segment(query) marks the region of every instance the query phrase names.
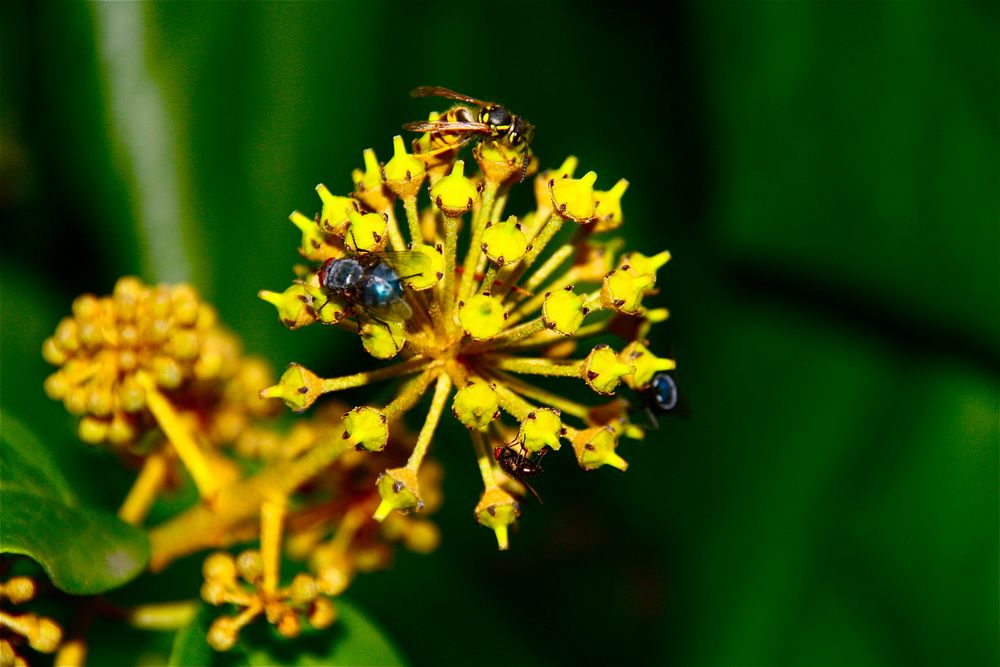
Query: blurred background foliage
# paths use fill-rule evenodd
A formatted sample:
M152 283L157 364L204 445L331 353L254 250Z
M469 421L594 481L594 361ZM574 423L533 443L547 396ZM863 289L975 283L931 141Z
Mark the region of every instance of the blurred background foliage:
M317 182L344 193L366 146L388 159L393 134L434 107L406 95L415 85L441 85L505 103L538 125L535 150L547 167L574 153L606 188L621 176L632 183L624 201L629 247L671 250L675 259L659 274L672 319L655 332L654 350L677 349L679 382L695 408L692 421L668 420L643 443L622 447L631 470L581 473L567 455L549 458L537 486L546 503L528 507L509 553L496 553L493 536L471 521L479 483L463 429L449 422L432 449L447 467L441 550L430 558L401 553L392 571L358 578L350 594L414 664L520 664L986 665L998 663L998 397L1000 386L998 6L989 2L723 3L666 4L664 21L608 3L545 3L106 3L5 3L1 10L2 404L58 453L80 496L94 506L115 508L129 480L118 464L75 443L72 420L42 394L41 343L80 292L108 293L118 275L135 273L150 281L192 280L249 348L281 367L293 359L327 375L354 369L358 341L322 327L286 332L255 292L288 285L298 236L286 215L318 210ZM197 589L196 565L182 563L159 577L162 595ZM134 654L154 654L163 641L134 631L119 638Z

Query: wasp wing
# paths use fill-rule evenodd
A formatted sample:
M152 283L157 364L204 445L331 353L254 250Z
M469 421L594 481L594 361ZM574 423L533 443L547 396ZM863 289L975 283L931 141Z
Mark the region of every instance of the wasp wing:
M441 97L479 106L487 106L489 103L454 91L443 87L435 86L423 86L413 89L410 93L411 97Z
M489 125L481 123L454 121L427 120L425 121L416 121L404 124L403 129L420 132L448 132L471 133L490 133L491 129Z

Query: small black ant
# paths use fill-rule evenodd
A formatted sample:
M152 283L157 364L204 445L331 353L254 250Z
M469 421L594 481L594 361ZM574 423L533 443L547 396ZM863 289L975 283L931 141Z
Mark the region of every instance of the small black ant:
M539 475L544 471L539 462L550 449L544 446L534 460L530 459L519 442L515 440L504 445L496 447L493 453L498 465L507 475L523 484L531 493L539 503L543 504L539 495L525 479ZM514 449L516 444L519 449Z

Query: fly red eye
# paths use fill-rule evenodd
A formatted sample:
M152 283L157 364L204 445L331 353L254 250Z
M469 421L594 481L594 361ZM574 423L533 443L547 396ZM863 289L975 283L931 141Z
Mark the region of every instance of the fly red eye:
M503 451L503 447L496 447L493 453L496 460L500 459L501 452Z
M329 271L328 271L332 263L336 261L336 258L328 258L324 263L320 269L318 273L319 281L321 287L326 288L328 287L327 283L328 281Z

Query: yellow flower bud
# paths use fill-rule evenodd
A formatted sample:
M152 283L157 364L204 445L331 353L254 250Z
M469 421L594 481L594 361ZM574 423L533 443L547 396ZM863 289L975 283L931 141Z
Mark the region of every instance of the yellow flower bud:
M479 379L475 379L457 391L453 401L452 411L458 420L469 429L483 429L500 416L499 409L499 399L492 386Z
M620 361L634 366L635 372L623 377L626 384L633 389L641 389L647 386L655 374L661 371L673 370L676 366L675 361L671 359L658 357L651 352L641 342L635 341L624 348L619 356Z
M348 211L359 211L358 201L352 198L332 195L324 184L319 184L315 188L322 201L322 210L320 215L319 224L322 230L328 234L343 236L346 231L346 227L349 222Z
M405 322L393 320L383 321L375 321L366 319L362 323L360 335L364 349L372 356L378 359L388 359L397 355L405 343Z
M403 198L416 196L426 176L426 168L423 161L407 153L402 137L397 135L393 138L394 155L384 167L383 172L386 186L399 197Z
M483 141L477 144L473 151L474 157L479 165L485 179L498 183L502 183L516 176L519 181L521 174L524 169L525 161L529 159L528 148L513 149L503 144L499 141Z
M500 267L519 261L526 253L530 246L528 240L515 216L510 216L506 221L498 223L487 222L482 238L482 250L493 263Z
M471 209L479 195L479 190L471 180L464 176L464 161L459 160L455 162L451 173L437 181L431 188L431 199L444 215L451 217L458 217Z
M613 350L609 346L601 344L595 347L583 362L582 375L589 386L596 392L607 395L612 394L623 376L633 373L635 369L630 364L621 362Z
M336 611L331 601L324 598L318 598L313 603L308 618L310 625L317 630L321 630L326 628L333 624L337 617Z
M564 290L546 293L542 308L542 316L546 327L566 336L573 335L580 326L590 309L584 306L587 296L574 294L571 286L567 286Z
M466 302L459 302L459 321L464 331L472 338L476 340L487 340L497 335L503 328L507 315L500 300L487 294L480 294L472 297Z
M302 233L300 244L298 250L301 256L312 261L321 262L332 256L337 256L341 251L328 243L325 235L319 227L316 220L312 219L297 211L293 211L288 218Z
M669 251L664 251L652 256L646 256L641 253L632 251L622 256L619 262L619 268L624 269L630 267L639 275L647 274L651 274L655 275L659 269L663 266L671 259L671 255Z
M305 285L299 284L294 284L281 293L264 290L258 291L258 297L276 307L281 322L290 329L294 329L314 323L317 317L311 306L312 298L309 294Z
M240 627L232 617L225 616L221 616L212 623L207 634L206 641L214 650L222 652L227 651L233 647L238 637Z
M560 437L565 431L562 425L559 411L548 408L539 408L528 413L520 426L518 439L526 450L536 453L547 447L553 450L560 450Z
M445 262L441 250L429 245L418 244L411 247L412 251L427 256L430 261L430 268L404 280L405 285L409 288L418 291L425 290L437 284L444 276Z
M388 429L386 415L380 410L366 406L360 406L344 414L344 426L343 439L348 441L358 451L364 450L372 452L383 451L388 439Z
M263 560L259 551L251 549L242 552L238 555L235 561L237 570L239 574L247 583L254 584L261 580L264 568Z
M593 231L600 232L612 230L621 226L623 219L621 205L621 198L627 189L629 181L621 179L608 191L599 191L595 192L596 203L595 208L595 213L597 220Z
M475 517L478 523L495 531L499 550L507 550L509 546L508 537L508 528L518 517L520 513L520 506L512 496L498 487L492 487L484 492L474 511Z
M235 560L232 555L226 552L215 552L207 557L203 563L202 571L204 578L208 581L212 581L227 585L235 583L237 573Z
M554 179L549 180L549 187L552 205L557 213L564 218L579 223L591 222L594 218L596 201L593 186L597 178L596 172L591 171L579 179L568 178Z
M604 280L601 293L602 304L606 307L611 308L627 314L636 314L642 311L641 301L643 296L655 283L655 274L639 274L631 267L623 267L608 274Z
M316 580L310 575L303 573L299 573L295 575L289 589L289 599L291 603L297 606L310 603L316 599L320 592Z
M289 408L296 412L301 412L308 408L323 392L323 379L319 377L306 368L296 363L290 363L277 384L262 390L260 394L261 398L281 398Z
M373 211L383 211L388 209L392 206L394 194L383 184L382 171L373 149L366 149L363 154L365 166L364 171L356 169L352 172L352 177L355 187L355 196L367 207Z
M600 426L578 431L572 439L572 444L580 466L585 470L592 470L604 465L609 465L623 471L627 469L628 465L626 461L616 454L617 440L615 430L609 426Z
M578 158L569 155L557 169L546 170L538 175L534 181L534 193L536 201L536 207L538 211L550 211L552 207L552 201L549 186L550 181L566 178L572 178L578 163Z
M356 211L349 211L350 222L344 240L346 245L355 252L370 252L383 250L388 243L387 218L378 213L361 214Z
M91 416L85 416L80 421L78 428L78 436L84 442L90 444L97 444L105 440L107 436L109 427L109 421Z
M383 521L394 509L405 513L414 510L419 511L423 506L423 502L420 497L417 476L415 472L406 468L397 468L384 471L377 477L376 486L382 501L372 517L377 521Z

